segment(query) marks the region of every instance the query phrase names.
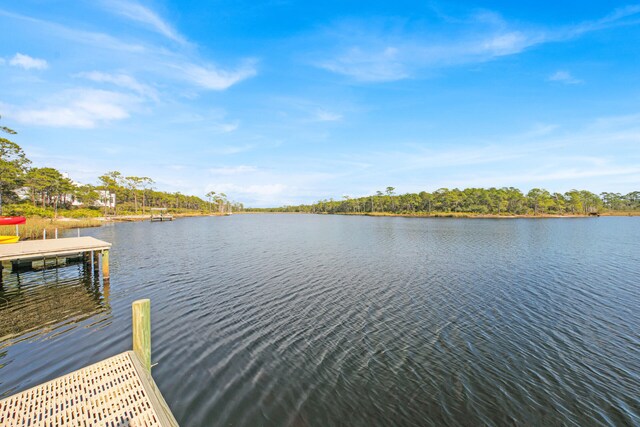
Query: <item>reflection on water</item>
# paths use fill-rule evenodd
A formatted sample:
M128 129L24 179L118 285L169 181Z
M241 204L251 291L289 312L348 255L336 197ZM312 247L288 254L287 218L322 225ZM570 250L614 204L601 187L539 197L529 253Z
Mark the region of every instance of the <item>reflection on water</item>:
M95 331L108 327L112 320L110 301L110 283L100 281L100 275L79 262L54 268L39 265L37 270L19 270L15 272L5 269L0 290L0 399L22 390L31 387L107 357L92 357L91 346L97 345L80 331Z
M101 290L99 275L95 274L81 264L74 266L63 267L59 269L6 274L3 285L0 289L0 349L14 344L19 341L53 333L58 329L69 330L69 326L108 310L108 299L109 285L107 281Z

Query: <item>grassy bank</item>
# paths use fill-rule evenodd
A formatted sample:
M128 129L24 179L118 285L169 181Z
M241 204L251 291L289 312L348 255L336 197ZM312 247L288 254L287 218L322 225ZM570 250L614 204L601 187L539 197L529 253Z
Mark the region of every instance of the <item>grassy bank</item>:
M81 218L75 217L59 217L56 219L48 217L31 216L27 216L27 223L19 226L19 234L21 240L27 240L42 239L44 231L46 229L47 238L54 238L56 228L60 234L64 230L80 228L99 227L107 221L119 222L142 221L149 221L150 214L138 215L123 215L104 217L95 216L93 213L90 217ZM202 216L223 216L228 214L194 211L190 212L173 213L174 218ZM12 236L16 234L15 225L9 226L0 226L0 235ZM93 210L87 210L90 212L96 212Z
M330 215L362 216L385 217L400 217L423 218L479 218L498 219L521 218L582 218L591 217L591 215L575 214L537 214L539 215L527 214L516 215L510 214L484 214L469 212L434 212L430 213L424 212L395 213L387 212L338 212L334 213L320 212L316 213L306 212L298 212L256 211L249 210L237 213L239 214L307 214ZM608 212L602 212L597 215L604 216L640 216L640 211L612 211Z
M96 219L59 219L39 218L36 217L32 218L28 218L26 224L19 225L19 233L21 240L27 240L42 239L44 230L47 232L47 238L54 238L56 228L60 234L63 230L71 229L93 227L101 226L103 222ZM9 226L0 226L0 235L15 235L15 225Z
M341 215L354 215L384 217L403 217L446 218L487 218L491 219L514 218L580 218L591 217L591 215L575 214L540 214L536 215L530 214L515 215L509 214L500 215L492 214L467 213L463 212L442 212L426 213L422 212L416 213L398 213L376 212L367 212L365 213L335 213ZM640 216L640 211L612 211L599 213L600 216Z
M640 211L636 210L637 211L617 211L605 212L601 213L601 216L640 216Z
M131 214L129 215L119 215L115 216L99 217L98 219L102 221L125 222L129 222L148 221L150 218L150 214ZM196 217L205 216L227 216L230 214L222 213L196 212L189 212L187 213L170 213L175 218Z

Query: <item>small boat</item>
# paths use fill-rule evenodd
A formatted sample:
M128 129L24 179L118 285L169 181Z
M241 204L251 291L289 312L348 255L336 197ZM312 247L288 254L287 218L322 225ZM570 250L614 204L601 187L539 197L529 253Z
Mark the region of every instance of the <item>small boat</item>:
M2 244L17 243L19 240L19 236L0 236L0 244Z
M23 224L26 222L26 218L22 216L0 216L0 226L7 225L16 225Z

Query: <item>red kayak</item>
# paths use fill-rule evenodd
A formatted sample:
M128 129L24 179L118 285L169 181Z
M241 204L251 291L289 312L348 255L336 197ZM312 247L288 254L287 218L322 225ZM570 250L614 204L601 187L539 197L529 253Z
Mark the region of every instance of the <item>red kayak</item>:
M14 217L8 216L0 216L0 226L5 225L14 225L23 224L26 222L26 218L21 216Z

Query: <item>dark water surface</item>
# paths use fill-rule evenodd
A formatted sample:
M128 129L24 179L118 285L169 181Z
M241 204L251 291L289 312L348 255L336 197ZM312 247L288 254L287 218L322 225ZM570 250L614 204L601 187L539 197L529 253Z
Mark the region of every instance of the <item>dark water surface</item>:
M105 287L77 266L3 276L5 284L0 300L0 396L5 396L131 348L130 303L137 298L151 298L154 378L182 426L238 426L541 425L640 425L640 217L530 220L417 219L298 215L235 215L231 217L181 219L171 223L123 223L81 232L112 242L110 285Z

